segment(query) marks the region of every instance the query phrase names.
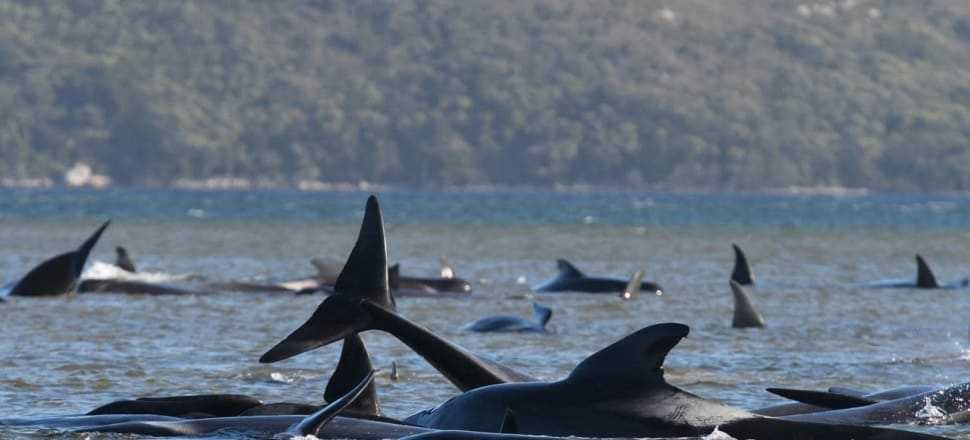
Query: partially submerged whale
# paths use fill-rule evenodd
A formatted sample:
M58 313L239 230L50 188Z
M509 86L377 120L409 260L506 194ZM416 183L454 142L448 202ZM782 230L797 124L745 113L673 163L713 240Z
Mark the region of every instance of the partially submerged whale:
M78 281L83 271L87 259L91 251L111 221L106 221L86 240L75 250L58 255L43 262L31 270L13 286L9 294L13 296L50 296L74 293L78 285Z
M933 272L921 255L916 254L917 274L915 281L909 280L889 280L881 281L865 284L864 287L875 288L909 288L932 289L960 289L970 287L970 279L965 278L946 284L940 284Z
M760 328L765 326L765 322L763 317L755 308L745 288L735 280L731 280L730 285L734 299L734 312L732 322L732 327L737 328L749 328L753 327Z
M970 420L970 382L944 388L928 390L923 387L909 387L863 396L838 392L830 392L778 388L768 389L774 393L810 405L823 408L823 410L784 417L785 419L826 423L841 423L857 425L902 424L943 424L966 423Z
M689 328L683 324L667 323L646 327L595 353L580 363L566 379L556 382L509 383L483 387L461 394L432 409L418 413L405 420L410 423L437 429L458 429L489 432L500 432L508 410L514 412L518 432L539 435L601 437L663 437L705 435L717 429L739 439L875 439L896 438L900 439L937 438L917 433L844 425L799 422L760 416L701 398L670 385L663 379L663 363L668 352L688 334Z
M546 332L546 325L552 315L552 310L533 301L533 320L528 320L517 316L505 315L501 315L485 317L468 324L463 329L474 332L531 332L542 333Z
M370 372L364 379L346 394L308 416L289 415L207 418L190 420L136 421L94 426L86 426L76 430L78 432L96 432L134 434L156 436L202 436L221 431L231 431L251 435L276 438L291 438L312 436L323 439L339 438L366 439L395 438L426 432L429 430L404 424L343 417L337 415L356 400L373 382L373 372Z
M328 290L336 280L333 271L333 267L322 260L315 258L309 261L317 270L316 274L300 278L275 282L229 281L208 283L205 287L221 291L244 292L283 293L315 293Z
M321 409L323 405L282 402L265 404L255 397L231 394L205 394L159 397L144 397L131 400L119 400L97 407L86 415L129 414L151 414L187 418L201 418L245 416L294 415L309 415ZM357 333L344 339L340 357L337 367L328 382L324 394L324 399L328 402L333 402L351 390L373 370L366 348ZM378 420L390 420L383 418L375 387L372 382L352 404L346 409L347 415Z
M437 278L423 277L413 277L401 275L400 262L389 267L389 287L396 295L400 296L409 295L413 296L422 295L432 295L446 293L471 293L472 289L471 285L468 281L454 276L454 269L446 263L442 261L441 277Z
M498 383L534 380L530 377L488 360L479 357L441 338L430 331L402 317L395 312L395 302L388 285L387 255L382 216L376 196L369 196L358 239L334 287L335 292L323 300L311 317L301 326L259 358L262 363L276 362L331 343L355 333L376 329L391 333L425 359L461 390L467 390Z
M585 275L569 262L563 259L558 259L557 266L559 272L556 277L532 288L537 292L555 292L570 291L590 293L620 293L627 287L627 281L615 278L591 277ZM658 295L662 293L662 288L656 283L648 281L643 281L640 286L643 291L654 292Z
M737 244L731 244L734 251L735 259L734 267L732 272L731 279L732 280L743 286L749 286L754 284L754 279L747 259L745 254Z
M229 394L213 394L211 395L194 395L163 397L145 397L132 400L125 400L115 401L98 407L90 411L85 415L132 414L150 414L186 418L213 417L228 417L238 415L249 409L262 405L261 401L250 396Z
M184 288L162 284L134 280L116 279L113 278L109 279L85 279L80 282L77 291L80 293L107 293L130 294L165 295L204 295L214 293L211 291L204 291Z

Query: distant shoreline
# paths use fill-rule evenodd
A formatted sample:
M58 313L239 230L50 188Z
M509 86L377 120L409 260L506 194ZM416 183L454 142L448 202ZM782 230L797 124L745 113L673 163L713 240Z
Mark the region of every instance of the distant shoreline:
M267 180L232 177L215 177L207 179L179 179L169 185L119 185L110 183L97 185L60 183L50 178L0 179L0 188L9 189L84 189L103 190L121 188L163 188L198 191L294 190L308 192L362 192L409 191L458 192L477 193L526 191L528 192L589 193L642 192L664 193L731 194L760 194L806 196L858 197L888 192L868 189L836 186L795 186L754 190L725 191L700 187L675 187L668 185L629 187L610 185L578 184L531 185L505 184L487 184L422 186L376 183L366 181L352 182L330 182L305 180L294 183ZM929 193L930 194L962 194L953 192Z

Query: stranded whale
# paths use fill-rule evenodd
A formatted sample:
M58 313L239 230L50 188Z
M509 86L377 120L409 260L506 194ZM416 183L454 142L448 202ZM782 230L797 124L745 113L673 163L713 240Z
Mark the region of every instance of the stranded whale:
M541 333L546 332L546 325L552 315L552 310L533 301L533 311L534 317L531 321L517 316L501 315L485 317L468 324L463 329L474 332L534 332Z
M689 328L683 324L667 323L646 327L593 354L580 363L567 378L557 382L512 383L487 386L463 393L432 409L421 412L405 419L410 423L437 429L459 429L500 433L508 410L514 413L518 432L541 435L601 437L661 437L706 435L717 429L739 439L821 438L832 439L904 439L937 438L916 433L855 426L799 422L759 416L687 393L667 383L663 377L663 363L668 352L688 334Z
M921 255L917 254L915 257L917 265L917 275L915 281L905 280L888 280L871 283L864 285L864 287L877 288L908 288L931 289L956 289L967 288L970 284L970 279L964 278L948 284L940 284L933 272Z
M86 261L91 251L111 221L106 221L76 250L58 255L43 262L31 270L13 286L9 294L13 296L49 296L73 293L76 289Z
M553 292L572 291L590 293L618 293L623 291L627 285L627 281L614 278L592 277L586 276L573 265L564 259L558 259L557 266L559 273L553 279L532 288L537 292ZM641 289L648 292L662 293L662 288L656 283L644 280L641 284Z
M533 380L529 377L501 365L476 356L436 335L432 332L402 317L395 312L395 302L388 285L387 255L382 216L376 196L369 196L358 239L334 287L335 293L325 298L307 321L261 357L259 362L272 363L332 343L354 333L375 329L390 333L410 347L463 391L491 384Z

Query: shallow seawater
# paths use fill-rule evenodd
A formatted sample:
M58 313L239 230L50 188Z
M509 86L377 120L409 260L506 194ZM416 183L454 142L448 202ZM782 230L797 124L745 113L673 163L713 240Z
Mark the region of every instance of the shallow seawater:
M877 196L848 198L716 195L507 193L483 194L393 192L382 195L390 260L401 261L404 274L435 275L442 256L476 289L468 298L399 298L400 313L464 347L544 379L562 379L584 357L635 330L658 322L682 322L692 327L691 335L672 351L666 362L666 380L694 393L746 409L781 402L763 390L772 386L819 389L840 385L876 390L906 385L966 383L970 357L970 290L860 289L860 282L915 276L914 253L924 254L942 282L970 275L970 197ZM309 317L322 297L272 294L233 293L182 297L83 295L67 298L11 298L0 306L0 417L76 414L116 399L155 395L199 393L243 393L271 401L319 402L339 353L339 343L270 366L256 363L259 356ZM206 281L294 279L314 273L307 260L318 256L341 263L352 247L366 195L362 193L306 193L279 191L236 193L146 190L78 191L1 191L0 196L0 284L14 280L43 259L76 246L105 218L114 219L88 263L113 261L113 246L126 246L139 268L173 284L195 287ZM378 372L380 398L388 415L403 417L455 396L456 389L404 345L384 334L369 331L364 337ZM566 258L588 273L626 278L638 268L665 287L665 294L625 302L612 296L531 293L529 287L555 275L555 258ZM732 241L748 253L758 284L752 293L768 324L764 330L731 329L732 298L727 281L733 264ZM489 314L531 315L532 300L554 309L549 334L472 334L460 330L466 323ZM970 425L902 428L970 439ZM49 432L0 428L0 438L50 437ZM390 380L391 362L398 364L401 379Z

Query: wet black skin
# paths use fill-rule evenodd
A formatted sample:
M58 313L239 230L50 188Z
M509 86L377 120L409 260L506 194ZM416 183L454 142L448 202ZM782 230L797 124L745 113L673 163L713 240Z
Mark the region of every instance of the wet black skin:
M74 293L78 285L78 281L83 271L87 259L91 251L97 243L101 235L111 222L107 221L99 228L76 250L58 255L47 260L32 269L14 285L9 294L13 296L54 296Z
M193 290L160 284L131 280L113 279L86 279L81 281L77 289L78 293L106 293L129 294L164 295L204 295L213 293L213 292Z
M556 261L560 272L551 280L533 287L535 292L562 292L566 291L590 293L608 293L617 294L623 291L627 286L628 281L617 278L595 277L586 276L566 260L561 259ZM654 282L642 280L640 289L645 292L662 292L661 286Z
M272 363L330 344L353 334L369 330L381 330L391 334L413 349L463 391L491 384L528 380L532 378L477 356L397 314L393 297L389 288L386 247L382 217L376 198L371 196L368 200L358 239L334 286L334 293L324 299L308 320L260 358L260 362Z
M940 284L928 264L918 253L915 257L917 265L917 275L915 280L887 280L870 283L863 285L863 287L874 288L907 288L930 289L944 289L948 290L961 289L970 287L970 279L965 278L946 284Z
M518 433L541 435L595 437L673 437L705 435L717 428L735 438L754 439L918 439L939 438L916 433L855 426L809 423L763 417L698 397L665 382L662 367L666 355L690 330L682 324L658 324L638 331L587 358L565 379L555 382L511 383L483 387L461 394L434 408L411 416L405 421L429 428L497 432L501 429L506 411L515 413Z

